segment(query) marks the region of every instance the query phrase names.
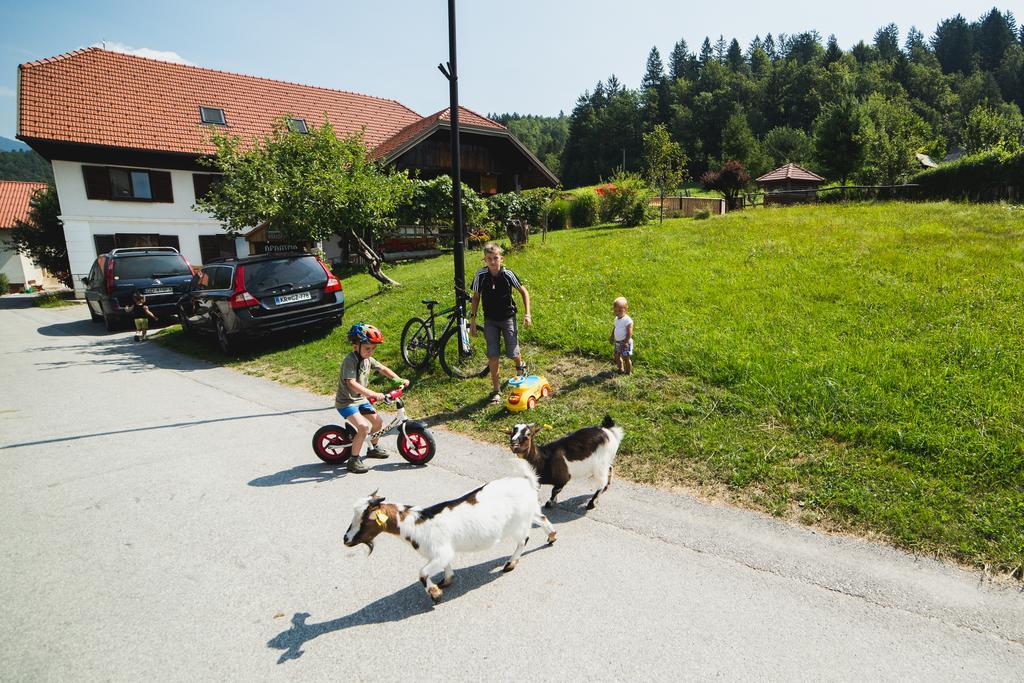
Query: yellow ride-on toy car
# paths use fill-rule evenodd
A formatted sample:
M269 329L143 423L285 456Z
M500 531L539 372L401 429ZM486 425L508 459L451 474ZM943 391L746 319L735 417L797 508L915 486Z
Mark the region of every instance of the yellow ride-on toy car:
M539 398L548 397L551 392L551 386L543 376L534 375L516 376L509 380L508 385L511 391L506 401L506 408L511 412L521 412L535 407Z

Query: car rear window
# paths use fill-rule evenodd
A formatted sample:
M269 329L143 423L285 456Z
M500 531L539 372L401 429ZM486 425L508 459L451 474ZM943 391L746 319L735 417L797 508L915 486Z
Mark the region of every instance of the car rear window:
M122 279L138 279L187 275L191 275L191 271L182 256L175 254L160 254L114 258L114 275Z
M316 258L309 256L296 256L245 264L244 276L246 289L254 292L271 290L290 285L293 288L306 287L326 282L326 273Z

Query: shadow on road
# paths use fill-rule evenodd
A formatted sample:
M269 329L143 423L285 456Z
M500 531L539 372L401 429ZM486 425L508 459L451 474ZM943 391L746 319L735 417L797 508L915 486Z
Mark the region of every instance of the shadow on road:
M248 482L248 486L261 487L311 483L321 483L345 476L347 472L345 464L332 465L325 463L319 462L300 465L269 475L262 476Z
M301 657L304 653L303 645L320 636L360 626L396 622L431 611L433 606L422 585L418 581L392 594L377 600L348 615L320 623L308 623L310 613L298 612L293 615L290 628L278 634L267 643L267 648L285 650L278 659L278 664ZM483 586L500 577L505 558L489 560L469 567L456 569L453 584L444 590L444 597L438 609L443 609L445 603ZM523 557L549 546L542 545L523 552Z
M464 405L453 411L447 411L422 418L422 421L428 426L433 426L442 425L452 420L468 418L473 414L485 409L491 406L489 398L485 396L475 402ZM495 419L500 416L496 414Z
M7 450L17 448L55 443L115 435L159 430L210 424L233 421L282 416L302 413L321 412L324 408L312 408L286 411L254 414L180 422L94 433L52 438L28 442L17 443L0 446L0 450Z

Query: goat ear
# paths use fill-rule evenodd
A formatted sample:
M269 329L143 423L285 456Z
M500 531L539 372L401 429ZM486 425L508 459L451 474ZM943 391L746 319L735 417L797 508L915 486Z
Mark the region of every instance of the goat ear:
M529 429L531 434L534 435L538 433L544 429L546 425L531 424Z

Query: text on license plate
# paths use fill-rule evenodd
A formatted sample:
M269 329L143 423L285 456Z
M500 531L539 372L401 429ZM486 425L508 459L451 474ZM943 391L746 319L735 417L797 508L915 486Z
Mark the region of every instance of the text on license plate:
M147 295L154 295L169 294L173 292L173 288L169 287L157 287L153 288L148 288L143 291Z
M312 296L310 292L309 291L279 296L275 298L275 303L278 305L311 300Z

